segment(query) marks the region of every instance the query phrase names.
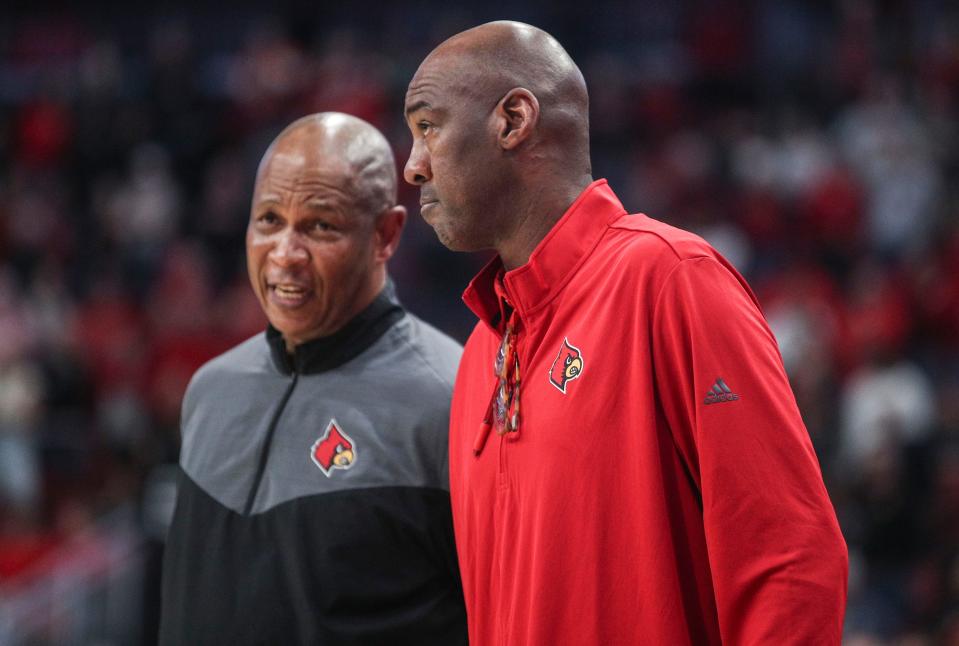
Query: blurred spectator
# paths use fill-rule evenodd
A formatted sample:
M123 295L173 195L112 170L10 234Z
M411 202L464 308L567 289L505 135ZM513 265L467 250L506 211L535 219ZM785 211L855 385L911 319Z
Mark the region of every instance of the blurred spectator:
M33 341L30 337L28 324L22 312L22 303L17 302L10 277L4 273L0 278L0 504L22 513L38 508L40 500L40 468L36 434L38 421L42 412L43 385L39 368L29 359L29 351Z
M853 470L858 471L864 466L875 463L888 451L904 445L927 440L934 418L934 405L933 392L928 379L918 367L907 361L900 361L890 365L875 365L865 366L850 377L845 386L843 394L841 432L843 453ZM893 460L897 456L887 456Z
M918 254L928 241L940 199L940 170L936 163L928 129L913 109L903 103L901 86L895 79L880 77L873 83L864 99L848 108L838 122L838 135L843 154L859 175L868 192L868 234L875 250L881 254L896 257L903 253Z

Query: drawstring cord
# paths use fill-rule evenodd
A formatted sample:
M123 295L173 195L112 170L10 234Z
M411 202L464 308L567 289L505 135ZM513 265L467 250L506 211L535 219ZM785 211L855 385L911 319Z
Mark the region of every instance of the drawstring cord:
M511 314L494 362L494 372L497 380L473 446L474 455L478 456L484 448L491 429L495 426L499 436L508 433L518 433L520 418L520 389L521 381L519 361L516 350L516 336L514 332L515 309Z
M475 456L479 456L485 446L487 440L492 426L492 412L495 400L498 390L498 386L494 388L478 433L474 441L473 450Z

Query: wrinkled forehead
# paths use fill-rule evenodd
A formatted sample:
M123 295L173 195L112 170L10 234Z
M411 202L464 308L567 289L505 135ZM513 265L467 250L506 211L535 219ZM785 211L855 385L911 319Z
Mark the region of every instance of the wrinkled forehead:
M315 147L289 147L279 146L264 158L257 176L254 192L258 196L268 192L282 191L307 192L323 189L338 193L345 197L352 197L356 188L353 181L349 162L334 155L325 155Z
M437 50L430 54L419 67L409 84L406 95L406 112L425 103L434 108L444 106L464 100L477 98L479 87L475 65L470 65L470 57L461 53Z

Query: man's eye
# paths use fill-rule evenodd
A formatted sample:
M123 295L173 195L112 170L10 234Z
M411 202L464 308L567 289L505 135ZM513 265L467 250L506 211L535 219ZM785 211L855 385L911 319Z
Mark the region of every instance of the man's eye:
M431 123L425 121L421 121L417 123L418 130L423 134L427 134L432 127Z
M266 225L271 225L276 224L279 220L278 216L272 212L267 212L262 214L257 218L257 222Z
M313 231L318 232L326 232L334 230L334 227L325 221L319 220L314 222L313 222L311 227Z

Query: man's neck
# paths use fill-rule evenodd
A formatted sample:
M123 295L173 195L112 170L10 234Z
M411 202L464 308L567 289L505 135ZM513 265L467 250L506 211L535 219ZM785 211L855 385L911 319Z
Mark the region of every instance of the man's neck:
M527 263L532 253L585 188L594 180L587 175L578 180L567 184L565 189L557 189L555 185L541 188L528 194L528 201L519 200L515 224L510 235L497 244L496 249L506 270L510 271Z

